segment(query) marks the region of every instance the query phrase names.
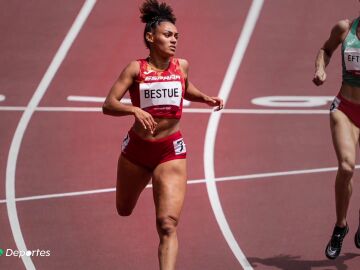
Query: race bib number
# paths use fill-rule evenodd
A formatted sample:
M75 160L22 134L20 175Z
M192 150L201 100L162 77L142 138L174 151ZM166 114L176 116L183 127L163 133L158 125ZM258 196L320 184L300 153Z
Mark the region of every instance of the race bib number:
M164 82L142 83L140 85L140 107L143 108L160 105L180 106L182 95L182 87L181 82L177 81L172 81L168 82Z
M184 142L183 138L180 138L180 139L173 141L174 148L175 154L176 155L178 155L186 153L186 146Z
M344 52L344 59L346 70L357 75L360 75L360 48L346 48Z

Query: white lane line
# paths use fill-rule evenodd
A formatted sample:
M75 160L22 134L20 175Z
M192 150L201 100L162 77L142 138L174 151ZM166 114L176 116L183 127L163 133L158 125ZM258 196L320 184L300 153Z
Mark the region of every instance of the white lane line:
M222 208L216 185L214 167L214 152L216 135L221 115L221 110L217 113L211 113L206 131L204 151L204 166L207 190L209 198L215 217L224 237L236 258L243 268L244 269L253 269L247 259L237 242L226 219L225 215ZM237 43L228 68L220 89L219 96L224 99L225 105L228 98L241 63L244 55L262 8L263 4L263 0L253 0L241 34Z
M303 115L324 114L329 114L329 110L319 110L299 109L301 110L293 109L288 110L286 109L223 109L221 114L299 114ZM37 107L34 111L49 112L100 112L103 110L99 107ZM182 112L189 113L212 113L213 111L212 109L198 108L184 108ZM0 111L24 111L27 107L15 106L0 106Z
M40 83L35 91L20 120L17 127L10 147L6 170L6 198L7 212L13 236L18 250L23 251L27 250L20 226L16 207L15 194L15 178L16 164L22 140L27 127L36 108L40 102L57 71L67 54L72 44L94 6L97 0L86 0L76 19L57 52ZM26 268L31 270L36 269L30 256L22 256L21 258Z
M71 95L67 97L68 102L69 101L84 102L90 102L103 103L105 101L105 97L101 97L85 96L77 96ZM124 99L127 101L125 102L126 104L129 99Z
M39 107L38 106L37 111L48 112L101 112L102 110L102 108L98 107Z
M102 189L90 190L74 192L59 193L51 194L40 195L32 196L17 198L16 200L17 202L26 201L39 200L56 198L69 197L85 195L96 194L101 193L114 192L115 190L115 188L108 188L106 189ZM0 200L0 203L6 202L6 200Z
M5 100L5 96L4 95L0 95L0 102L4 101Z
M305 108L323 106L327 105L334 100L334 96L267 96L263 97L258 97L251 100L251 103L256 105L270 107L296 107Z
M69 101L84 102L91 102L102 103L105 101L105 97L101 97L85 96L79 96L71 95L67 97L68 102ZM127 98L123 98L122 97L121 102L127 104L131 104L131 99ZM183 102L183 106L190 106L191 102L187 100L184 99Z
M305 110L307 109L299 110L295 109L291 110L281 109L226 109L221 113L230 114L302 114L300 115L307 114L311 114L309 115L318 114L329 114L329 110Z
M240 181L256 179L264 180L268 178L275 177L288 176L295 175L308 174L323 173L328 172L337 171L338 167L327 167L325 168L308 169L277 172L262 173L254 174L242 175L234 176L220 177L213 179L217 182L234 181ZM16 202L46 199L56 198L77 196L94 194L112 192L116 190L115 188L107 188L105 189L99 189L82 191L74 192L61 193L41 195L32 196L16 198ZM197 179L193 180L189 180L187 183L188 185L206 183L206 179ZM360 165L356 165L354 169L360 169ZM0 200L0 203L5 203L7 200ZM153 186L150 184L145 188L150 188Z
M0 111L25 111L26 107L22 106L0 106Z

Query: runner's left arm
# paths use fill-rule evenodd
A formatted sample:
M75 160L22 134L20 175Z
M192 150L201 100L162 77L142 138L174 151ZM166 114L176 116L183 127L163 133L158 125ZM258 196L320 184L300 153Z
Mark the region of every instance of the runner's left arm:
M325 42L323 46L320 49L316 57L315 62L315 73L313 79L314 84L318 86L322 85L325 81L327 76L325 71L326 67L329 63L333 53L337 48L341 44L345 38L347 33L351 26L351 22L348 20L341 20L332 28L330 36Z
M180 59L180 64L184 74L185 74L185 85L186 83L185 90L186 88L184 97L185 99L190 101L204 103L212 107L217 107L215 110L217 111L223 109L224 105L222 99L218 97L212 97L205 94L195 87L195 85L191 83L188 79L188 69L189 65L187 61L183 59Z

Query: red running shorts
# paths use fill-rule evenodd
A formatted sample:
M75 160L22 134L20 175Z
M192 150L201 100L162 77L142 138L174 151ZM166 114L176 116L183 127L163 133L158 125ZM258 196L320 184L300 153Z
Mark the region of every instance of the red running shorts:
M343 112L356 126L360 128L360 104L357 104L345 99L340 93L335 97L335 98L331 105L330 110L330 112L333 112L337 110L337 109Z
M184 142L180 130L166 137L154 140L148 140L142 138L131 129L126 136L123 141L122 146L122 155L130 161L135 164L143 167L148 169L148 170L152 171L160 164L170 160L179 159L186 159L186 146Z

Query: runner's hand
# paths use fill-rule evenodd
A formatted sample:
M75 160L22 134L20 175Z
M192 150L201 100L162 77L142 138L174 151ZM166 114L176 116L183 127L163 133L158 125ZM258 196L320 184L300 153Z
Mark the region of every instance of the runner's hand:
M223 101L221 98L217 97L212 97L206 96L204 99L206 104L212 107L216 107L216 106L218 107L214 110L216 111L220 111L219 110L223 109L224 106Z
M313 83L318 86L322 85L325 81L326 79L326 75L325 71L320 69L321 70L316 71L313 79Z
M152 115L145 111L140 108L135 108L134 113L136 120L142 124L145 130L149 129L151 133L155 133L154 132L156 128L157 124L152 116Z

